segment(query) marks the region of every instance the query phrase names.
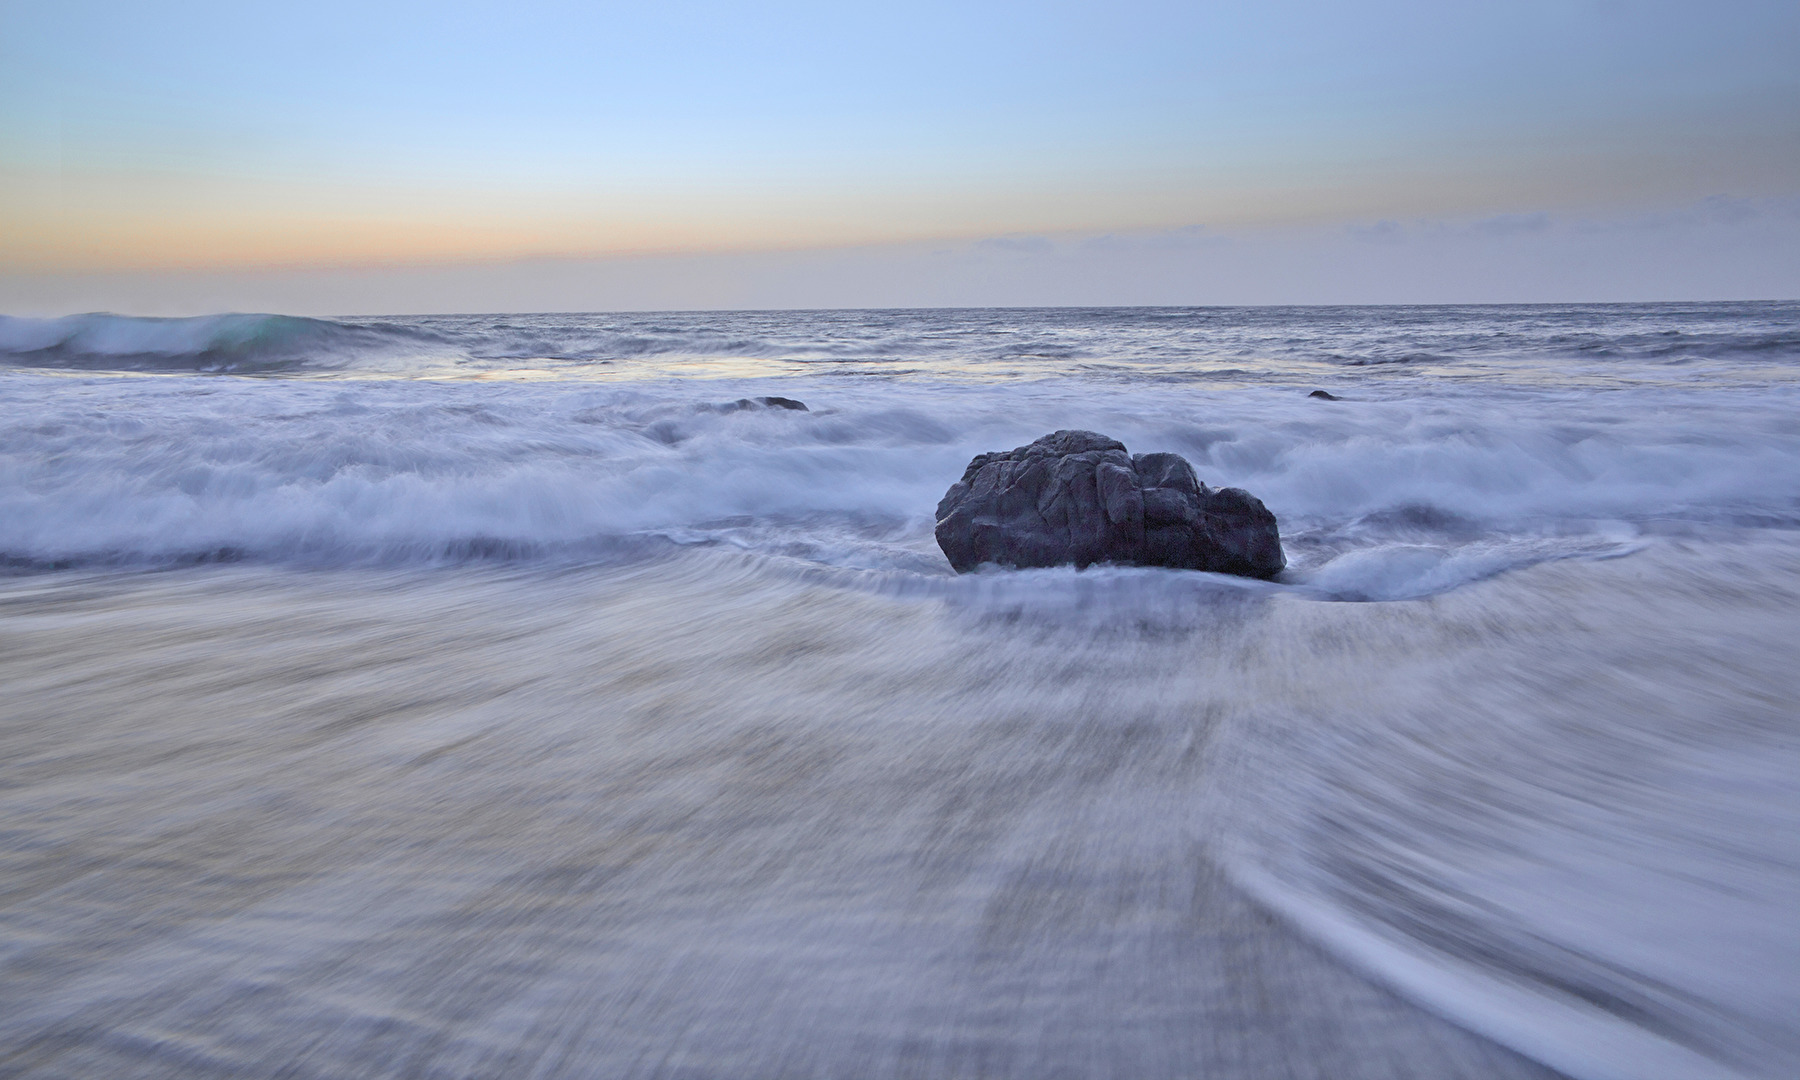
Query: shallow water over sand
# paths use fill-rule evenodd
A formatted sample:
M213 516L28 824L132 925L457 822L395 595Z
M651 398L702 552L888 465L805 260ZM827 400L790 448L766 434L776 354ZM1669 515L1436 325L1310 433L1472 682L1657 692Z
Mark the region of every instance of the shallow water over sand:
M1699 565L1677 546L1607 563L1540 567L1429 602L1349 605L1223 592L1161 620L1142 620L1131 580L1042 582L1068 605L1024 605L978 591L919 599L797 580L786 569L719 552L602 571L280 571L227 568L15 579L2 591L6 850L0 1038L18 1075L1045 1076L1526 1076L1537 1068L1363 982L1247 900L1231 882L1246 867L1282 902L1326 901L1453 983L1461 970L1531 994L1535 1031L1609 1019L1567 987L1596 966L1649 1010L1624 1017L1747 1068L1783 1061L1794 834L1770 835L1661 804L1726 761L1791 766L1796 597L1750 587L1795 571L1800 550L1783 536ZM1701 940L1658 936L1668 904L1711 904L1738 917ZM1766 826L1792 820L1791 786L1749 810ZM1467 1023L1470 999L1405 984ZM1479 907L1448 909L1441 896L1478 890Z
M1224 627L1075 641L1052 626L979 620L936 601L894 600L699 561L615 574L424 576L185 571L136 580L41 581L8 589L6 820L10 821L1 1040L24 1075L270 1074L293 1062L301 1075L789 1076L1392 1075L1397 1063L1431 1063L1435 1075L1531 1075L1521 1063L1351 977L1228 888L1208 850L1206 758L1218 721L1252 686L1216 687L1211 669L1237 649Z

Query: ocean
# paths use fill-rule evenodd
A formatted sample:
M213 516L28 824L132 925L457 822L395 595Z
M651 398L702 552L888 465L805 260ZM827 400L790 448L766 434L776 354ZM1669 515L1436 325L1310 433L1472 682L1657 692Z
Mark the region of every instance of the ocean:
M1800 1072L1800 303L1464 307L867 311L308 318L265 316L0 318L0 1074L10 1077L859 1077L1780 1078ZM1289 567L1276 581L1132 567L953 573L932 538L934 506L971 458L1067 427L1187 457L1207 484L1246 488L1278 516Z

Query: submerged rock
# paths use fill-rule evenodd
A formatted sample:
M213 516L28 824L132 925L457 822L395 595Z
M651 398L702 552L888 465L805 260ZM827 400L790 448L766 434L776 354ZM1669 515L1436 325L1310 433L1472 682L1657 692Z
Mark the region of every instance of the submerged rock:
M1061 430L1012 451L978 455L937 506L935 534L940 546L957 572L966 572L984 563L1019 568L1108 563L1203 570L1257 577L1271 577L1285 566L1275 518L1258 499L1237 488L1212 489L1199 482L1189 462L1172 452L1129 455L1122 443L1091 431Z
M761 396L753 398L742 398L729 403L699 406L697 411L720 413L730 413L754 409L778 409L796 411L809 411L808 407L800 400L779 396Z
M761 396L751 399L739 399L726 408L732 410L740 410L758 407L799 411L809 411L805 404L795 399L776 396Z

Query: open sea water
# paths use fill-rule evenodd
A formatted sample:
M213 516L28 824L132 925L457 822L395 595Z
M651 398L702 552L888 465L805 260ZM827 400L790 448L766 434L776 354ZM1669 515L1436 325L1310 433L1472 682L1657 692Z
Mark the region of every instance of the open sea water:
M282 317L0 319L0 1077L855 1077L1782 1078L1800 1075L1800 303L1616 306L898 311L298 319ZM975 453L1018 446L1057 428L1085 428L1191 460L1205 483L1248 488L1278 516L1291 566L1273 583L1151 568L952 573L931 536L934 505ZM803 400L807 411L735 405L768 394Z

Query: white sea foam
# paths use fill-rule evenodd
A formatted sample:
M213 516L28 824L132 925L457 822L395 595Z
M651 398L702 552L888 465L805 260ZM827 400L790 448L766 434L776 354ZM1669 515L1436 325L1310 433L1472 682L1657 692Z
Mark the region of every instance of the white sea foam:
M215 380L200 382L17 374L6 379L7 417L0 425L0 555L22 564L239 557L341 561L556 556L652 536L683 542L729 542L832 564L912 571L934 550L928 533L935 503L973 453L1018 445L1056 427L1093 427L1137 449L1187 454L1209 484L1246 487L1275 510L1289 543L1292 584L1354 599L1424 595L1545 558L1616 552L1646 528L1729 526L1734 520L1800 521L1800 443L1794 390L1636 388L1599 397L1522 391L1487 396L1458 392L1322 404L1283 388L1098 385L1074 399L1057 383L982 385L849 379L545 384L518 382ZM716 403L771 392L805 396L812 411L710 409Z

